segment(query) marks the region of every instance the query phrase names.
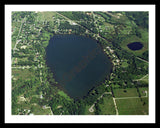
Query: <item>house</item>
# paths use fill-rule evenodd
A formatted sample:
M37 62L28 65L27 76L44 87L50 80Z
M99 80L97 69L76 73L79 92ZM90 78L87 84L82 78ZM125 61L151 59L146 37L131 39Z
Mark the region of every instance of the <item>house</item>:
M90 16L93 14L91 13L85 13Z
M26 49L26 47L28 46L25 45L21 46L21 49Z

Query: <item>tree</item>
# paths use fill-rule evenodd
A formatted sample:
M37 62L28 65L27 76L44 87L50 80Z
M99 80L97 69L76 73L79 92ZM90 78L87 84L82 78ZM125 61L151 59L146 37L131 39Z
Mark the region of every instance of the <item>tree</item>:
M101 115L102 114L101 111L99 104L95 104L95 110L96 108L95 113L97 115Z
M128 91L126 90L122 91L126 93Z
M34 55L30 55L28 58L29 61L33 61L34 59Z

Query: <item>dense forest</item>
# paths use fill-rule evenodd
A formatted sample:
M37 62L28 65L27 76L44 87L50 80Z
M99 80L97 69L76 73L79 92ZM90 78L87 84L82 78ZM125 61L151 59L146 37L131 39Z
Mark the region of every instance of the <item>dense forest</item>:
M130 19L134 21L137 25L142 27L148 29L148 25L149 23L148 20L149 22L148 16L149 18L149 13L147 12L125 12L126 16Z

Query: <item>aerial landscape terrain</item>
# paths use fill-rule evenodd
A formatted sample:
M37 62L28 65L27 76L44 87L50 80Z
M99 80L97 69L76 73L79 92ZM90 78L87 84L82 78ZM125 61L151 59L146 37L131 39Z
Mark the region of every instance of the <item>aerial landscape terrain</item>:
M11 54L11 69L12 73L11 77L12 91L11 107L12 111L12 115L149 115L149 71L148 73L149 61L148 55L149 51L148 40L149 27L148 23L149 15L147 11L134 12L134 11L127 12L121 11L12 11L11 22Z

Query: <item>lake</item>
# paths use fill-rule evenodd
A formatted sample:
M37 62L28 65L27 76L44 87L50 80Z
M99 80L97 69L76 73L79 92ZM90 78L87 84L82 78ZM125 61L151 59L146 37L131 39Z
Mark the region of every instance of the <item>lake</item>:
M111 63L109 59L103 52L100 46L97 42L97 41L87 37L76 35L55 35L50 39L49 44L46 49L46 62L47 66L51 69L54 74L55 80L63 87L65 92L70 96L74 98L81 98L86 95L87 95L88 91L106 78L106 76L110 74L112 67Z
M142 49L143 45L141 42L132 42L134 43L130 43L126 46L130 49L133 50L133 51Z

